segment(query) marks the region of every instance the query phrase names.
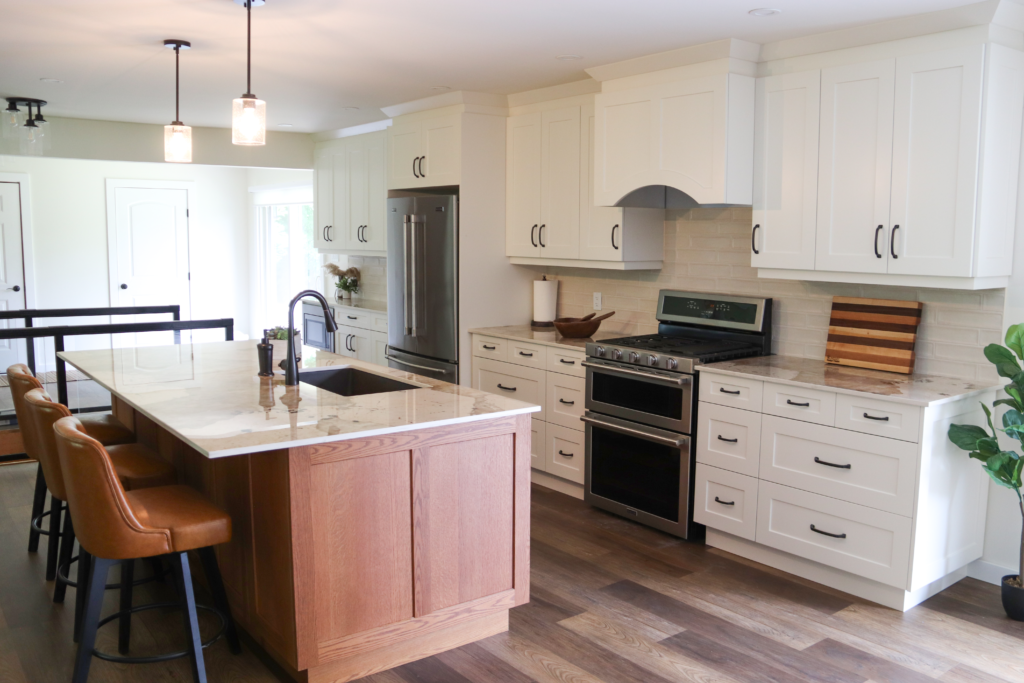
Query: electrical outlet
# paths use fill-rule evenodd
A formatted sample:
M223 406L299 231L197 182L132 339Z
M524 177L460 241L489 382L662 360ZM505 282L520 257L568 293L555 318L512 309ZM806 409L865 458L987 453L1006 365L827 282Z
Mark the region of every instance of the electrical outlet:
M602 294L599 292L593 292L593 309L596 311L602 311Z

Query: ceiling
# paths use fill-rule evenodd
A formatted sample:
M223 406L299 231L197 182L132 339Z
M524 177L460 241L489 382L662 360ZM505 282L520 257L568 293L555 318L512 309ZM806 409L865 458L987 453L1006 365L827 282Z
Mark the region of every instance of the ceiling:
M269 129L311 132L335 129L385 118L378 108L437 94L436 87L507 94L584 79L585 68L729 37L762 43L969 4L968 0L599 0L272 0L253 10L253 92L267 103ZM47 114L79 118L169 124L174 115L174 53L161 45L164 38L190 39L193 49L181 55L181 120L192 126L230 127L230 100L245 91L245 9L231 0L0 0L0 96L16 95L48 99ZM747 10L764 6L782 9L781 15L752 17ZM561 62L556 56L576 54L583 59ZM40 78L57 78L63 83L43 83Z

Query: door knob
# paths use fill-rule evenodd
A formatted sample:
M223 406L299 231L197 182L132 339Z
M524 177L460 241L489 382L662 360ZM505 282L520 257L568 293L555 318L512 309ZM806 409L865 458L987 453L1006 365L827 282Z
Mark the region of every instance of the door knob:
M126 290L128 288L127 284L122 283L120 286L120 287L122 290Z
M21 290L20 286L16 285L15 286L8 288L8 291L20 292Z

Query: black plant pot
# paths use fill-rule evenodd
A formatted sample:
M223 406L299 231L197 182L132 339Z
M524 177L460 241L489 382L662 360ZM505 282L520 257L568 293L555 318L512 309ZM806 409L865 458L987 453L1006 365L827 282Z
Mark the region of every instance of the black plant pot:
M1024 588L1015 587L1007 583L1008 579L1016 578L1016 575L1008 575L1003 577L1001 586L1002 592L1002 601L1004 609L1008 617L1014 620L1020 621L1024 621Z

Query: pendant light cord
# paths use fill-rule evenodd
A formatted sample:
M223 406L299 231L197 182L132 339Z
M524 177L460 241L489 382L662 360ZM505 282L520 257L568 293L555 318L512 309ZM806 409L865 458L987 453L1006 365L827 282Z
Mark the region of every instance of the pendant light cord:
M180 51L180 44L176 44L174 48L176 59L176 105L175 124L181 125L180 117L179 104L180 99L179 86L180 77L179 76L180 67L179 63Z
M246 0L247 18L247 86L246 93L251 97L252 90L251 87L251 16L252 0Z

